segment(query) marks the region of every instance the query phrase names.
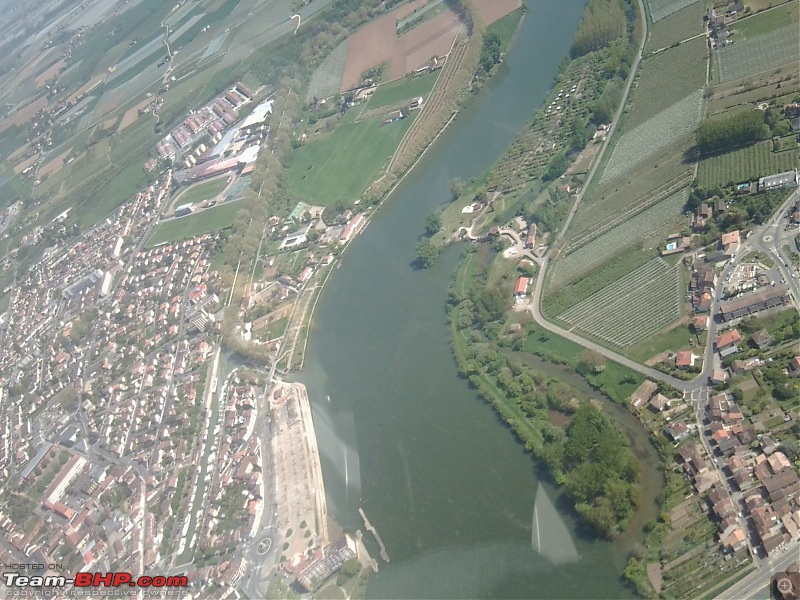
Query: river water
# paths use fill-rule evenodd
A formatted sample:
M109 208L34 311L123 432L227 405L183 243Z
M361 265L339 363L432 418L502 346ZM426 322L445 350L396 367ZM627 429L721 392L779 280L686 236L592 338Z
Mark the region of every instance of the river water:
M347 529L364 528L357 511L360 505L384 541L391 563L380 563L380 572L371 579L366 595L375 598L623 598L632 596L619 579L626 558L622 546L582 536L570 514L558 502L557 491L538 481L534 462L490 408L460 379L450 350L445 305L451 277L461 250L452 247L430 270L414 270L415 246L424 228L424 216L449 201L451 179L477 177L497 160L545 98L577 27L584 5L583 0L528 0L528 12L498 76L452 124L346 253L342 266L329 281L315 311L304 371L299 378L309 388L330 514ZM367 533L364 537L376 559L378 550Z

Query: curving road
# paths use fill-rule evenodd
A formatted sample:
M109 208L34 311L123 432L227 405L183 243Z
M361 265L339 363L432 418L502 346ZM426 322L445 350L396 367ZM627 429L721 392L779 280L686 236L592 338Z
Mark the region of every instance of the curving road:
M687 391L699 388L707 378L706 368L711 369L711 361L704 362L704 373L690 381L683 381L657 370L643 365L599 344L595 343L547 321L541 312L540 307L543 286L548 265L553 251L558 255L559 245L569 227L600 164L612 138L625 106L641 59L648 32L644 6L641 0L637 0L643 20L644 30L630 73L623 96L602 146L562 228L556 236L544 258L540 262L540 269L528 308L537 324L551 332L598 353L607 358L642 374L649 378L664 382L682 391ZM710 334L708 340L714 339Z

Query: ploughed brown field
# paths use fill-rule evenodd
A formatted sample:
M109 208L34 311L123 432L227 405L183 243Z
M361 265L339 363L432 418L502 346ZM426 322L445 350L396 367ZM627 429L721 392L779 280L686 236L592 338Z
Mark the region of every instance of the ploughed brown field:
M516 9L522 5L522 0L474 0L483 17L485 24L490 24Z
M433 57L447 55L462 24L458 16L447 7L439 14L423 22L400 37L396 35L397 22L426 5L426 0L416 0L373 21L351 36L348 46L345 67L340 90L345 91L358 86L362 73L374 67L388 61L388 79L395 80L421 67ZM521 0L475 0L486 24L491 23L521 6Z

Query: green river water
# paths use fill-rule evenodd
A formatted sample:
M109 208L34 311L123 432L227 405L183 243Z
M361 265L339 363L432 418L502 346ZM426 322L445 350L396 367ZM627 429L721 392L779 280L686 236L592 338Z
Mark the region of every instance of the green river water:
M661 483L655 472L657 460L643 432L625 410L615 411L643 462L647 500L631 533L614 544L583 535L569 512L559 503L557 490L539 482L536 464L488 405L460 378L450 349L445 307L449 284L462 250L453 247L429 270L414 270L415 246L424 228L424 216L449 201L451 179L477 177L497 160L542 102L568 49L584 8L582 0L529 0L527 13L498 76L455 121L383 207L345 255L341 269L333 272L315 311L304 371L298 378L308 387L321 457L329 513L350 531L364 527L357 511L361 506L384 542L390 559L371 580L366 594L372 598L629 598L633 593L619 579L631 543L637 539L643 521L653 516L652 496ZM582 381L550 364L540 363L542 369L580 386ZM364 535L374 559L379 553L369 533Z

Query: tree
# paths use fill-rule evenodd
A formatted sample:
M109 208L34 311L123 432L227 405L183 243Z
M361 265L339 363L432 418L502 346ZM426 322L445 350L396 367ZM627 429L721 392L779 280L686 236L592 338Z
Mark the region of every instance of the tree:
M440 250L428 239L423 239L416 247L416 253L418 262L422 268L428 268L433 265L440 252Z
M428 236L432 236L438 232L442 228L442 223L441 216L437 212L432 212L426 216L425 227L426 233Z
M553 158L543 179L547 181L551 181L558 178L566 171L569 166L569 161L564 152L560 152Z
M588 140L587 130L583 119L576 115L573 119L570 126L570 145L572 150L576 151L580 151L585 147Z
M595 374L601 373L606 368L606 359L600 354L587 348L582 354L578 366L580 371Z

